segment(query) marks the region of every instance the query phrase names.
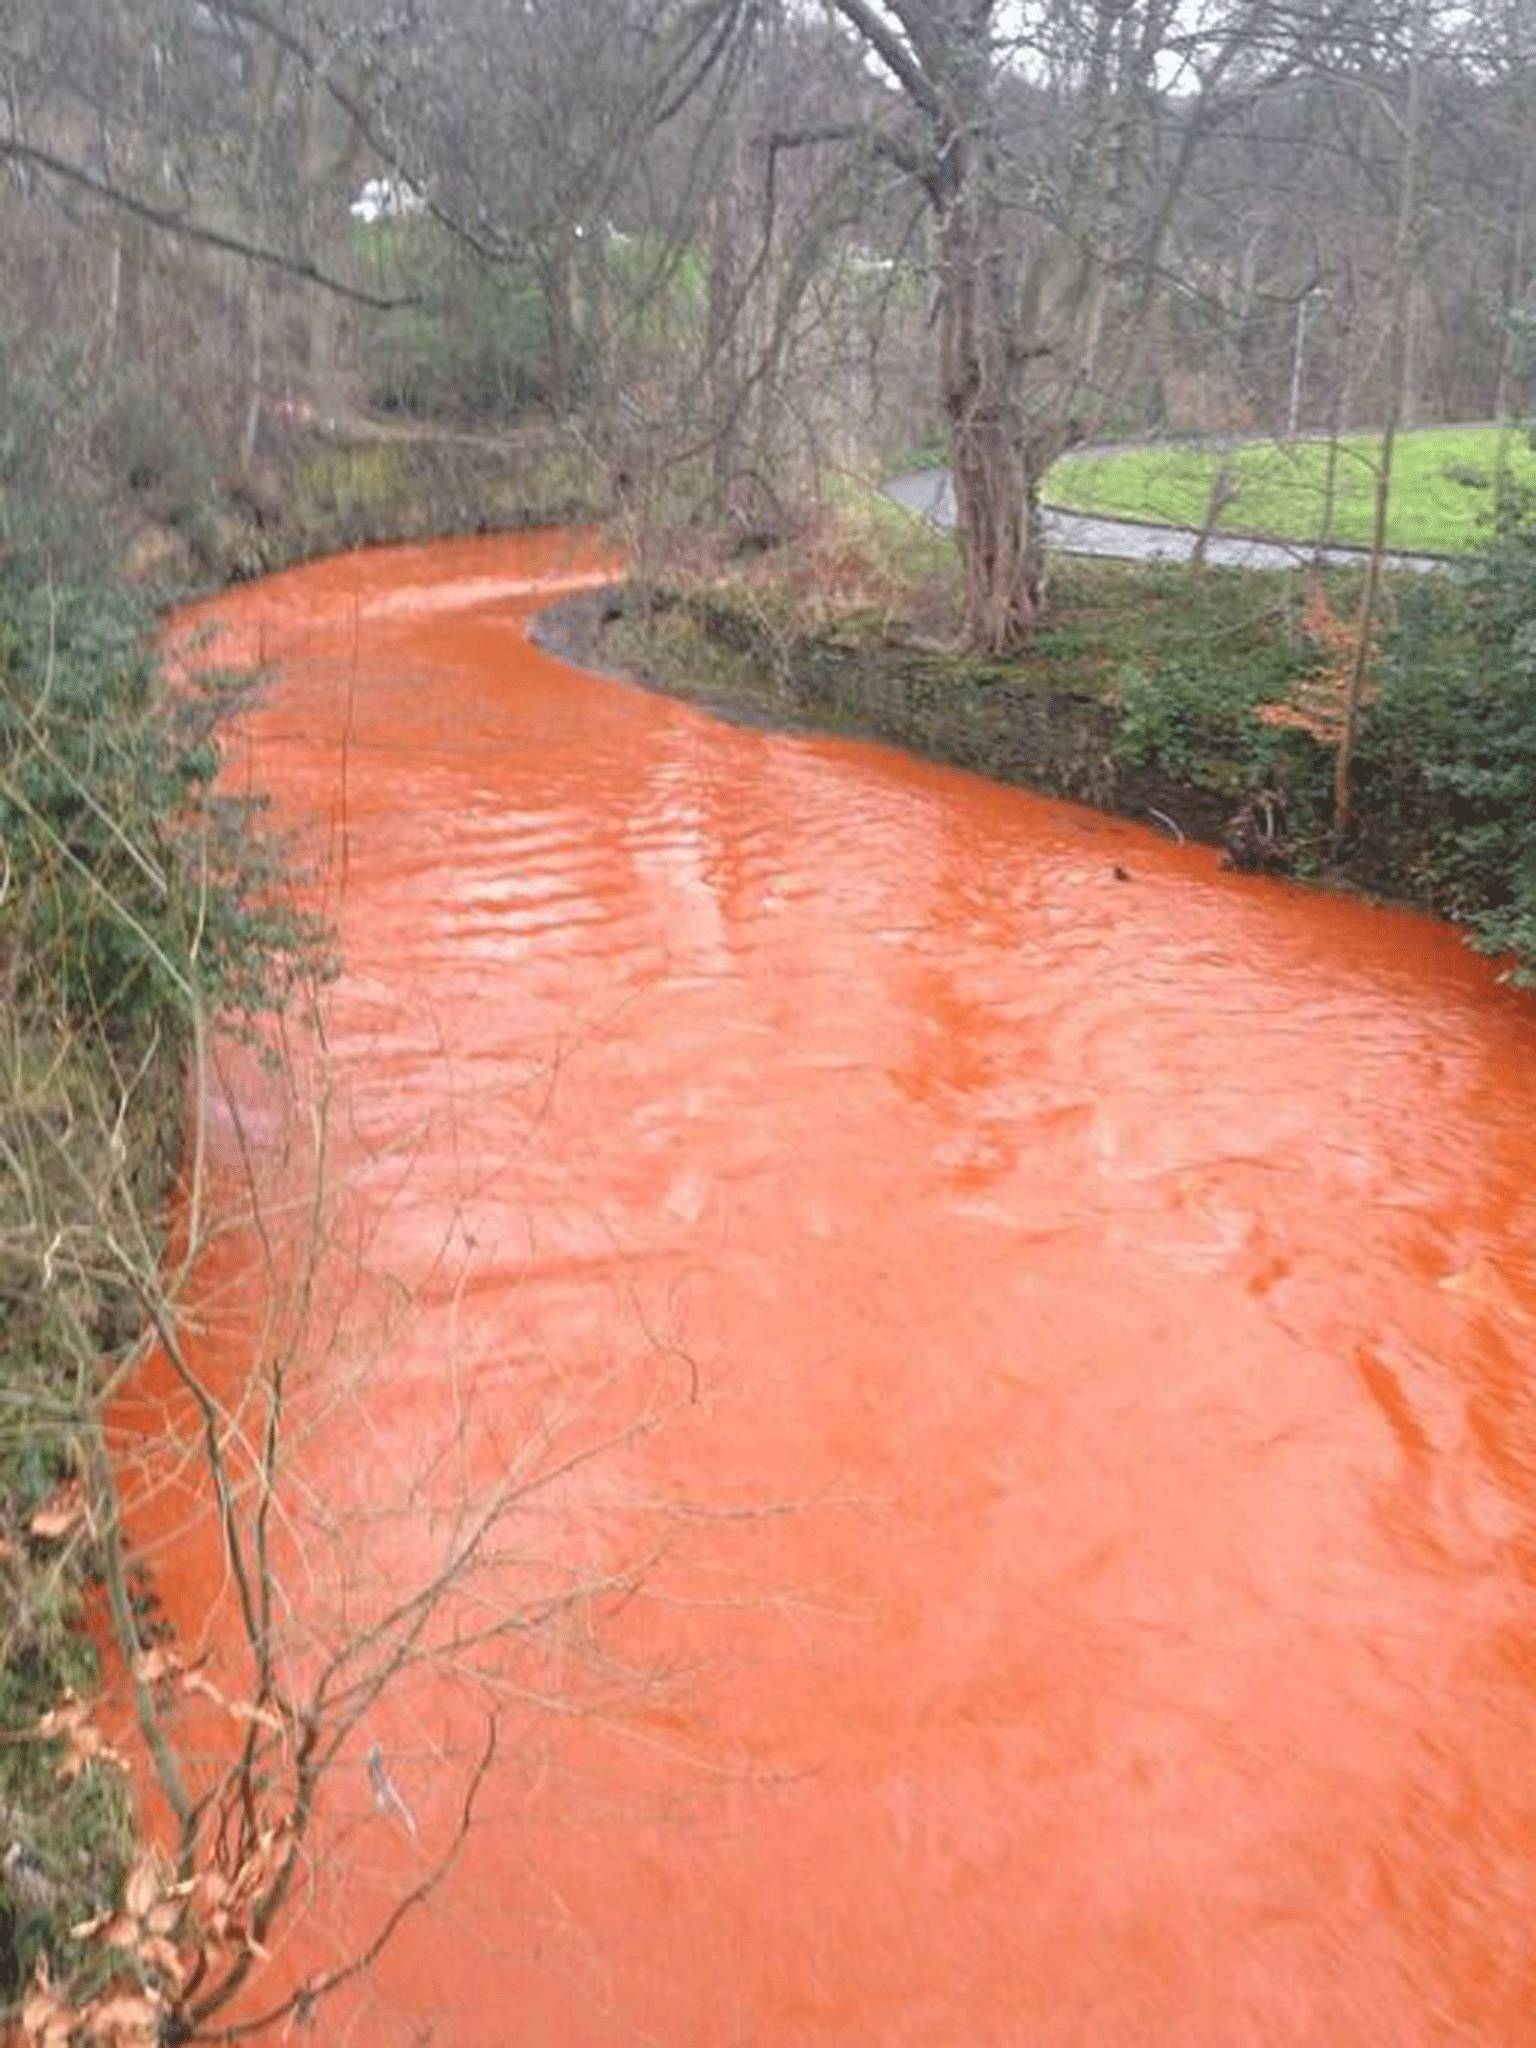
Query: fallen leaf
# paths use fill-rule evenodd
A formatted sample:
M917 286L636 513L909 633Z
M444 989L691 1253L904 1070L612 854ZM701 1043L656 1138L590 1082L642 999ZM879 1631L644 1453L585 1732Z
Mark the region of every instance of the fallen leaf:
M33 1989L24 2003L21 2016L24 2041L28 2048L68 2048L77 2015L54 1996L45 1963L39 1958Z
M175 1674L181 1668L180 1661L173 1652L162 1646L156 1646L142 1654L133 1665L134 1676L141 1684L152 1685Z
M161 2006L148 1995L122 1994L86 2008L82 2018L93 2040L105 2048L153 2048L159 2038Z
M158 1860L152 1851L139 1858L130 1871L124 1887L124 1903L127 1910L136 1920L143 1922L161 1897L161 1876Z
M231 1700L214 1683L199 1672L192 1671L184 1674L181 1681L184 1690L206 1698L234 1719L265 1727L274 1732L281 1733L283 1724L279 1716L270 1710Z
M178 1993L185 1983L188 1973L188 1966L175 1946L169 1940L154 1936L139 1945L138 1954L144 1965L157 1971L170 1985Z
M129 1769L127 1759L110 1745L91 1719L89 1708L71 1694L66 1695L61 1705L43 1716L34 1731L40 1739L62 1741L67 1747L55 1773L66 1782L74 1781L91 1762L106 1764L125 1771Z
M30 1534L39 1539L49 1541L61 1540L86 1518L87 1502L84 1486L77 1479L66 1483L33 1515L29 1524Z

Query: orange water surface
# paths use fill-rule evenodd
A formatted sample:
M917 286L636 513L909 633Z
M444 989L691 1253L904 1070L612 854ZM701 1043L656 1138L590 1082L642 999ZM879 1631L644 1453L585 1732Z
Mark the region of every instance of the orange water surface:
M285 1654L297 1672L440 1564L486 1499L495 1520L400 1684L369 1710L334 1777L314 1862L260 1996L350 1950L452 1837L489 1719L498 1753L455 1866L316 2038L530 2048L1231 2048L1536 2042L1536 1012L1445 931L1415 917L1220 872L1211 852L862 743L744 730L535 651L530 613L602 568L582 542L551 535L372 552L293 572L205 607L217 657L269 659L277 679L244 719L230 776L271 793L342 957L293 1101L237 1047L209 1104L209 1184L230 1211L204 1262L199 1342L232 1403L315 1232L283 1518ZM189 1478L139 1506L172 1617L239 1684L233 1598ZM363 1754L375 1741L408 1819L373 1796ZM242 1225L232 1189L264 1185L264 1228ZM320 1183L298 1170L324 1129Z

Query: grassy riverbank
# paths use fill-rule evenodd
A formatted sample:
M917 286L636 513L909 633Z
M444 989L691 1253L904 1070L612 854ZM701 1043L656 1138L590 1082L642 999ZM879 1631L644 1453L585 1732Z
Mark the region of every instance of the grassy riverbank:
M99 1676L89 1613L147 1641L154 1635L153 1592L117 1542L115 1473L102 1418L113 1387L136 1370L157 1316L175 1320L177 1280L164 1261L168 1209L180 1167L189 1059L205 1028L281 1006L293 981L320 966L322 937L282 911L282 877L254 806L217 792L218 726L241 680L167 679L156 652L167 602L348 547L591 517L594 479L562 434L540 429L494 437L366 421L309 421L269 437L255 465L234 477L157 435L136 467L65 473L36 409L37 446L0 462L0 1613L0 2034L47 1972L55 2017L74 2012L82 2039L120 2039L104 2018L125 1986L153 1994L136 2022L149 2040L175 1986L139 1957L111 1947L110 1928L140 1850L126 1776L96 1730L90 1703ZM51 488L31 500L22 494L27 463Z
M248 476L216 482L169 503L126 503L121 557L131 582L162 595L212 588L279 570L302 560L361 546L591 520L601 504L598 482L583 452L556 430L536 428L498 437L394 428L356 419L294 429L274 438Z
M1342 845L1333 838L1334 755L1360 573L1242 572L1065 560L1056 567L1050 622L1020 657L978 661L944 644L944 619L953 617L953 556L946 543L887 508L843 509L809 541L731 572L616 601L573 605L547 629L568 651L739 718L874 736L939 760L1162 825L1220 846L1235 865L1359 888L1426 907L1466 925L1477 942L1510 958L1519 978L1536 974L1536 665L1528 653L1536 545L1530 523L1516 520L1468 579L1389 579L1358 751L1354 816Z

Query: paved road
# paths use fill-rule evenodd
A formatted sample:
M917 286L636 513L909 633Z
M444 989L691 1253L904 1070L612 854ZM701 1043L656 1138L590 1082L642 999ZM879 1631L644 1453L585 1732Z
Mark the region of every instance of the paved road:
M1192 529L1100 517L1046 508L1044 515L1047 538L1054 547L1068 553L1146 561L1189 561L1197 538ZM1212 566L1240 568L1289 568L1314 560L1347 566L1365 561L1365 550L1348 547L1319 548L1305 544L1217 535L1208 540L1204 559ZM893 478L884 487L887 495L948 531L955 525L954 496L949 472L939 468ZM1449 564L1441 557L1390 552L1384 559L1389 568L1421 572L1443 571Z

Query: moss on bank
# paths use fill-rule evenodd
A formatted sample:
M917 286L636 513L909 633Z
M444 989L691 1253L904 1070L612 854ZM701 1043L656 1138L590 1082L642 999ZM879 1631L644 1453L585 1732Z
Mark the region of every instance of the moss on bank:
M601 485L583 451L554 431L533 430L500 438L391 429L361 419L346 427L291 432L266 454L249 477L229 480L178 508L173 518L139 519L122 552L130 581L167 597L276 572L299 561L360 546L591 520L601 507Z

